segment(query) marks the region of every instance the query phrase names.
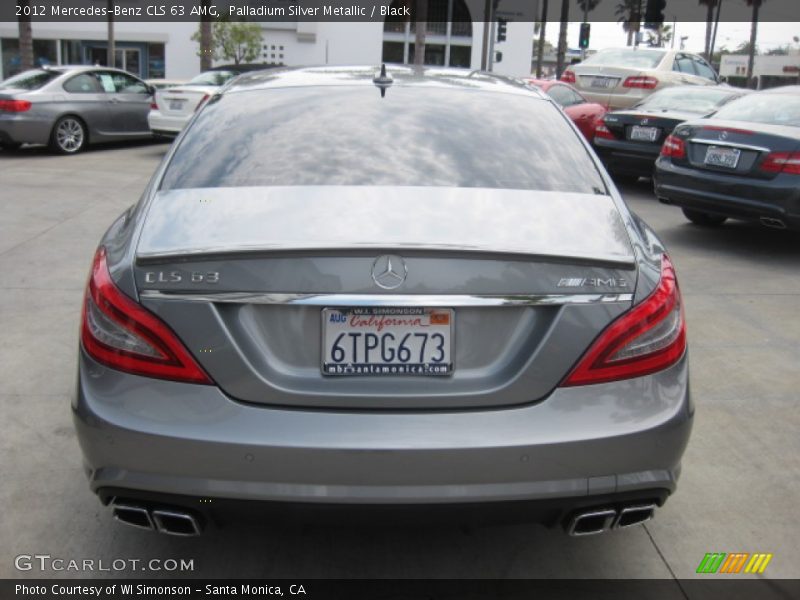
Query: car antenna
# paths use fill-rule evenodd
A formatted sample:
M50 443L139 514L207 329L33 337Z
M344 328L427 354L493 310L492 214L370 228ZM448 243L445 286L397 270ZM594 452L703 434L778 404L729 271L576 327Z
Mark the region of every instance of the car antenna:
M386 89L393 84L393 79L387 72L385 63L382 63L380 72L373 79L373 83L380 89L382 98L385 97Z

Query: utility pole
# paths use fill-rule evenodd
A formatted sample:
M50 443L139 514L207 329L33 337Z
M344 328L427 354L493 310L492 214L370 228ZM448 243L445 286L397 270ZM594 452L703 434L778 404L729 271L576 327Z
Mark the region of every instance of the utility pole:
M487 63L489 48L490 25L492 21L492 0L485 0L484 10L483 37L481 63L481 70L487 70Z
M548 0L543 0L543 7L542 11L540 32L537 51L536 76L537 78L541 78L542 74L542 68L543 54L545 39L545 33L547 21Z

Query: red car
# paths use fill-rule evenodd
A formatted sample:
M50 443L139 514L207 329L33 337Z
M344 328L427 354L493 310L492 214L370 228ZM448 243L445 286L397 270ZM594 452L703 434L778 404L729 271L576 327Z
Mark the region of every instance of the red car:
M557 80L540 80L528 78L525 81L539 88L550 96L555 102L559 104L587 139L591 142L594 136L596 122L604 116L607 111L602 105L588 102L579 92L569 85Z

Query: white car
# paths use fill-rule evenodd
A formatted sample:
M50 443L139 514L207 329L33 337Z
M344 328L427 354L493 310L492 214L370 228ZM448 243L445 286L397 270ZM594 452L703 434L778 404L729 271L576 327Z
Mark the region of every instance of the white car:
M148 120L149 126L155 136L174 137L179 134L202 103L209 97L215 93L225 84L239 74L237 70L222 69L204 72L182 85L157 90L152 102Z
M601 104L611 110L629 108L651 94L663 88L678 85L718 85L719 77L712 67L700 56L686 52L659 48L637 48L602 49L581 63L568 67L561 76L561 80L571 84L590 102Z

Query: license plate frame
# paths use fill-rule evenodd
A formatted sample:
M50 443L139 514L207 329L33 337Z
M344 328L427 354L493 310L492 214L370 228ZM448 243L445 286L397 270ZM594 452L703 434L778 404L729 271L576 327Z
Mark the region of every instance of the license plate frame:
M738 148L733 148L711 145L707 147L704 159L704 165L732 170L737 168L741 156L741 152Z
M635 125L631 127L630 138L633 141L649 142L650 143L655 142L658 138L660 133L659 128L655 127Z
M169 102L169 110L174 111L181 111L186 101L182 99L170 99Z
M454 331L455 311L451 308L417 307L326 307L321 310L321 339L320 372L325 377L355 377L372 376L376 377L409 376L446 377L454 374ZM407 360L400 360L406 354L401 348L407 349Z
M615 78L604 76L593 76L589 85L593 88L604 89L608 89L614 87Z

